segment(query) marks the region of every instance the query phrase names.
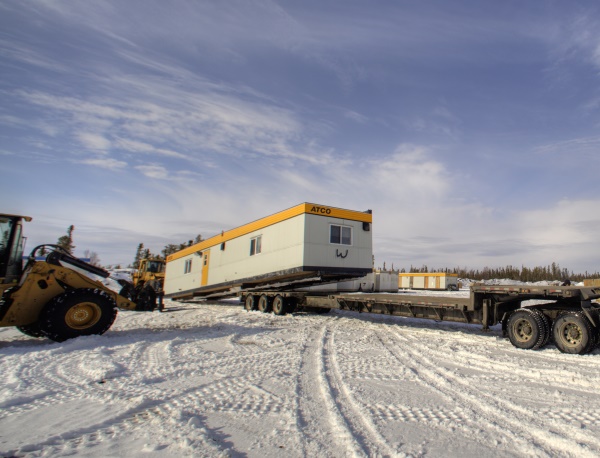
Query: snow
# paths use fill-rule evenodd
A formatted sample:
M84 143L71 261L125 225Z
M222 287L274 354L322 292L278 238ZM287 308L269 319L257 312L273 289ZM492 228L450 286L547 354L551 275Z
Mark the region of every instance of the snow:
M27 337L14 328L0 328L0 456L124 456L133 457L208 456L258 457L345 456L507 456L600 456L600 349L584 356L561 354L552 344L536 352L513 348L497 326L487 333L476 326L339 311L325 315L297 314L282 316L244 311L236 300L206 303L177 303L166 300L167 312L120 312L114 326L103 336L84 337L60 343ZM467 290L434 294L467 296Z

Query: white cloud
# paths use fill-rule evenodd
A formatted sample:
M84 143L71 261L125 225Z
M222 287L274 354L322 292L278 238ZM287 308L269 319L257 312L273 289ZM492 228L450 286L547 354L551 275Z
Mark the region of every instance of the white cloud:
M117 160L112 158L92 158L76 161L75 162L83 164L107 169L112 170L121 170L127 167L128 164L126 162Z
M136 166L135 168L149 178L158 179L164 180L169 178L169 174L166 168L162 166L153 164L154 165L146 165Z
M351 110L348 110L344 112L344 117L345 117L354 121L362 124L366 123L369 119L365 116L361 114Z
M99 134L86 132L81 132L75 135L83 145L86 148L98 151L105 151L111 148L111 142L103 136Z

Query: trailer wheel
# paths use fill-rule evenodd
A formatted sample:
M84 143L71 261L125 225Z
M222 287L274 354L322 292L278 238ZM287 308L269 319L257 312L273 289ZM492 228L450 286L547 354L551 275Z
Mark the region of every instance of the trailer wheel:
M27 325L25 325L17 326L17 329L22 332L22 333L31 337L39 338L44 336L40 328L39 323L40 322L34 322L34 323Z
M533 312L537 314L541 318L544 325L544 337L539 347L540 348L544 347L549 342L552 332L552 322L550 318L539 309L532 309Z
M508 320L507 326L508 336L510 341L515 347L523 349L536 349L540 348L546 337L545 324L540 316L532 310L528 309L518 309L511 314Z
M110 328L116 318L117 312L114 301L107 294L100 290L88 289L74 289L54 298L45 306L40 315L39 323L42 334L52 340L60 342L81 336L102 334Z
M600 309L596 309L591 312L593 318L596 326L592 326L594 331L595 337L595 341L594 348L600 345Z
M565 312L558 316L554 323L553 330L553 335L556 346L562 353L580 354L584 354L592 350L596 344L596 340L595 329L593 329L587 318L578 312Z
M282 297L281 295L278 295L274 298L272 306L273 312L276 315L285 315L287 312L289 307L288 306L287 300Z
M249 311L253 311L257 309L256 301L254 296L252 295L247 295L244 302L244 306L245 310Z
M263 313L267 313L271 312L272 308L271 300L267 295L263 295L259 297L258 306L258 310L262 312Z

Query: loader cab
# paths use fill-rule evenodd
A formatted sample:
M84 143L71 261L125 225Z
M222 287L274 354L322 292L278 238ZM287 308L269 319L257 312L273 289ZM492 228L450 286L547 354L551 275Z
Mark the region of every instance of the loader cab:
M146 261L145 265L145 269L143 263L140 270L145 271L151 273L164 273L165 268L164 267L164 261L160 260L154 260L144 260Z
M22 220L31 221L31 217L15 215L0 214L0 284L14 283L18 281L22 273L22 258L25 239L22 234L23 230Z

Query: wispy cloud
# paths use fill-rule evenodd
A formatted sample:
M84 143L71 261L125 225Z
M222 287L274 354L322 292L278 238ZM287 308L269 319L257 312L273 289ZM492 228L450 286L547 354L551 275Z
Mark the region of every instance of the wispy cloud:
M75 162L95 167L98 167L110 170L121 170L127 167L128 164L126 162L117 160L112 158L91 158L87 159L81 160Z
M158 165L144 165L134 167L141 172L146 176L153 179L161 179L163 180L168 178L169 174L166 168L162 166Z

